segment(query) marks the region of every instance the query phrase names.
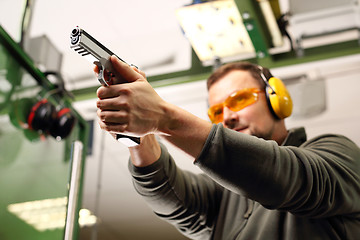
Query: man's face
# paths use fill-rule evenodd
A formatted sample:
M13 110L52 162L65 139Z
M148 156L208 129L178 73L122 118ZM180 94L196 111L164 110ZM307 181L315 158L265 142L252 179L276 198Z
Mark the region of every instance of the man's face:
M258 100L254 103L236 112L234 112L225 106L223 110L223 120L222 122L225 127L232 129L236 131L255 136L268 140L272 139L277 120L272 115L267 104L266 99L265 92L260 92L258 96ZM209 105L212 106L216 104L222 103L233 93L246 88L257 88L263 90L258 80L254 79L248 71L237 70L233 70L220 79L209 88Z

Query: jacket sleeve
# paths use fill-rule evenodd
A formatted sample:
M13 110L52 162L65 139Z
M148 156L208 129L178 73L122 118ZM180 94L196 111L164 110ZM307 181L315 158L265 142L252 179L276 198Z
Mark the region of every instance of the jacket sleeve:
M214 125L202 152L195 163L209 176L226 188L236 193L244 195L260 203L267 208L289 211L296 215L311 217L328 217L341 214L351 217L360 217L360 150L353 142L343 136L335 135L323 135L306 142L299 147L287 146L279 146L275 141L268 141L226 129L220 125Z
M220 186L205 175L193 173L179 169L166 149L162 144L161 146L161 156L156 162L149 166L145 167L135 167L129 160L129 169L133 179L133 183L136 190L146 201L157 215L167 221L176 226L184 235L189 236L193 239L209 239L216 218L220 203L221 193Z

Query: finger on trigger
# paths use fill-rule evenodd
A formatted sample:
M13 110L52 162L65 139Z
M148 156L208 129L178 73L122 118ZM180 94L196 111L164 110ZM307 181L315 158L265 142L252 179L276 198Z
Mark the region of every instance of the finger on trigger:
M111 61L116 71L119 72L120 75L128 82L133 82L137 80L139 80L139 78L143 78L143 76L137 72L131 67L117 58L116 56L111 56Z

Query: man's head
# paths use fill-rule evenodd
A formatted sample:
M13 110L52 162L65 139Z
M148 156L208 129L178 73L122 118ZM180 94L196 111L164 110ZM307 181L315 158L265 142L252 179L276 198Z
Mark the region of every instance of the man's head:
M223 65L213 72L207 80L207 87L208 91L211 86L211 85L220 80L220 79L231 71L235 70L239 70L248 71L254 79L257 79L260 84L261 84L263 88L265 88L265 84L261 77L260 72L259 66L248 62L235 62L237 63L232 63ZM268 79L272 77L272 75L268 68L263 68L263 72L265 77Z
M209 94L209 102L210 108L209 115L215 122L222 122L225 127L241 132L263 138L269 140L276 140L279 144L283 141L287 134L284 121L277 118L271 111L267 102L265 90L267 86L261 76L262 72L267 80L272 76L269 70L265 68L261 69L259 66L245 62L238 62L224 65L215 71L208 79L207 83Z

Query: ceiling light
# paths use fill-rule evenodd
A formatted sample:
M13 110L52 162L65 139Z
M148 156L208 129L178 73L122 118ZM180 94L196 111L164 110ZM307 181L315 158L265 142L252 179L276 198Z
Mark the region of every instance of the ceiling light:
M176 16L186 36L190 42L200 61L204 61L213 60L217 58L223 59L222 58L235 56L246 53L254 53L254 48L235 3L233 0L218 0L204 3L189 5L176 10Z
M67 197L62 197L60 198L48 199L19 203L11 204L7 206L8 211L15 215L28 224L32 226L39 231L44 231L48 230L61 229L65 227L66 212L67 202ZM79 213L79 222L80 226L90 226L96 224L97 218L89 210L85 209L81 209Z

